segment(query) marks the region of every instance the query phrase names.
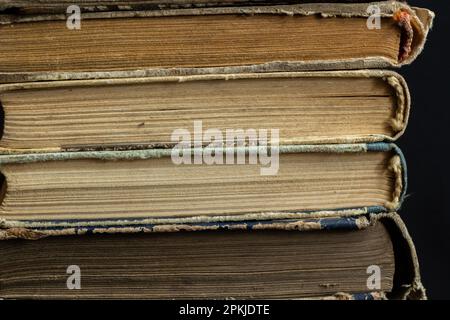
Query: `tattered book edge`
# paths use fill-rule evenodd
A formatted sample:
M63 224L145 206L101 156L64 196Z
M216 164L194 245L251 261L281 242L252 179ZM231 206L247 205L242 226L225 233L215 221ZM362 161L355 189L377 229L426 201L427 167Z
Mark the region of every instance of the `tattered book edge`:
M288 145L269 147L272 153L275 150L282 154L285 153L305 153L309 152L338 153L389 152L395 153L390 160L387 169L393 172L394 176L394 185L392 198L384 203L382 207L370 207L371 212L385 212L397 210L401 205L404 199L407 188L407 168L405 159L400 149L393 143L376 142L367 144L338 144L316 145ZM165 157L169 157L172 153L172 149L143 149L139 150L113 151L90 151L70 152L18 154L0 155L0 171L2 164L11 164L36 162L55 161L83 159L95 159L107 161L116 160L130 160L147 159ZM251 151L257 152L261 147L248 147L222 148L223 152L243 152L247 154ZM199 149L194 148L187 150L193 154L196 152L203 152L206 148ZM360 209L358 208L334 208L334 210L353 209Z
M293 71L356 69L398 67L413 62L423 49L427 35L433 23L434 13L426 9L412 8L403 3L392 1L372 2L371 5L377 5L380 9L380 17L395 19L397 12L404 11L409 15L408 24L413 30L411 48L403 61L394 61L381 57L370 57L354 59L346 59L315 61L274 61L262 64L237 66L200 68L154 68L139 70L96 72L32 72L18 73L0 72L0 83L38 81L46 81L74 79L119 78L133 78L141 76L172 76L219 73L266 72ZM341 17L345 18L358 17L367 18L372 14L368 10L368 4L317 4L305 4L255 7L229 7L136 11L92 12L82 14L82 19L123 18L129 17L138 18L187 15L210 15L229 14L252 15L258 14L297 15L318 15L325 18ZM63 14L55 14L53 15L0 15L0 25L51 20L64 20L68 17Z
M177 230L186 226L190 229L191 226L208 227L248 224L260 222L282 221L302 219L336 219L351 218L371 213L376 212L375 208L360 208L358 209L352 209L294 212L270 212L250 213L238 215L228 215L206 216L201 215L188 217L168 217L136 218L126 217L113 219L109 218L101 219L31 220L22 220L0 219L0 230L5 229L14 229L18 230L27 229L34 231L45 236L45 234L51 232L47 235L64 235L94 233L113 233L142 232L164 232L170 230Z
M353 70L351 71L331 71L297 72L253 73L200 75L156 77L124 78L60 81L0 84L0 93L23 90L57 88L86 87L121 85L128 85L171 82L182 83L193 81L211 81L222 80L229 81L241 79L299 78L312 78L316 77L337 78L345 77L354 78L381 78L394 90L396 97L396 104L393 118L391 120L391 126L395 133L391 136L370 134L364 135L355 135L338 137L301 137L288 139L281 137L280 144L338 144L367 143L385 141L396 141L404 132L408 122L410 106L410 95L408 87L403 77L397 73L389 70ZM95 146L85 145L66 146L36 149L19 149L0 147L0 154L36 153L47 152L94 150L113 148L135 149L155 146L165 148L172 147L172 145L152 144L147 145L141 144L119 145L99 145Z
M396 273L401 273L396 277L401 279L403 283L398 284L388 296L391 299L416 300L427 300L426 290L422 283L418 258L415 246L406 226L400 216L396 213L385 213L381 214L370 214L370 223L374 224L380 221L386 225L390 221L394 227L391 231L391 235L394 246L394 255L398 256L401 249L402 254L407 254L407 261L402 262L409 264L410 273L396 265Z
M401 255L405 255L408 261L404 261L410 268L404 268L397 265L394 280L394 287L391 293L363 293L354 295L345 293L338 293L332 296L321 298L337 300L360 300L385 299L426 299L426 292L421 280L418 260L414 244L401 218L395 213L385 213L383 214L373 214L349 217L335 218L321 218L287 219L283 220L228 222L218 223L177 224L131 227L103 228L90 228L78 229L74 228L68 229L52 229L52 228L36 230L21 228L0 229L0 239L22 239L35 240L50 236L99 234L106 233L140 233L163 232L194 232L220 230L250 230L254 231L269 230L299 231L304 232L308 231L353 230L360 230L381 222L387 226L392 225L388 228L394 247L394 255L399 256L398 250L402 250ZM311 297L311 299L319 299L322 297Z

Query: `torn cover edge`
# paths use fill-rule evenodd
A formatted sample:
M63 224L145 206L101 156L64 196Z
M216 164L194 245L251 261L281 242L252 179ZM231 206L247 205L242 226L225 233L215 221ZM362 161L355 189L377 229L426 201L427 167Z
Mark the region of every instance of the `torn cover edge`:
M394 182L392 198L382 206L375 206L355 208L337 208L326 210L263 213L255 212L245 214L225 216L204 216L182 217L173 216L169 218L165 217L139 218L129 218L123 217L111 219L81 219L25 220L17 220L0 219L0 227L24 226L29 227L43 224L47 225L80 226L93 225L98 226L152 224L167 223L168 219L173 223L210 222L223 221L234 221L270 219L278 219L292 217L298 217L305 214L320 216L320 212L334 212L358 210L363 213L373 213L394 211L400 208L404 200L407 188L407 168L406 161L402 152L394 143L377 142L365 144L313 145L294 145L274 147L268 147L269 150L277 149L280 154L287 153L353 153L376 152L392 152L393 154L386 169L394 172ZM2 165L10 163L16 164L21 163L86 159L95 159L107 161L122 160L132 160L158 158L171 156L172 149L146 149L142 150L112 151L95 151L24 154L0 155L0 171ZM238 147L229 149L234 152L242 150L247 154L252 150L256 150L261 147ZM193 148L188 150L192 153L199 149ZM224 148L225 152L230 148Z
M426 9L410 7L404 3L394 1L370 2L380 8L380 17L395 19L397 12L402 11L408 13L408 28L412 28L411 51L403 61L394 61L381 57L372 57L352 59L305 61L274 61L261 64L219 67L179 68L152 68L139 70L117 71L82 72L26 72L20 73L0 72L0 82L5 83L13 82L48 81L74 79L123 78L132 78L142 76L172 76L220 73L236 73L294 71L357 69L397 67L410 63L420 54L425 44L427 35L433 24L434 13ZM82 19L125 18L143 18L173 16L236 14L243 15L268 14L286 15L290 16L297 15L318 15L325 18L341 17L345 18L358 17L367 18L371 14L367 9L369 4L325 4L318 3L314 4L307 4L253 7L226 7L143 11L122 11L86 13L82 14ZM0 15L0 25L55 20L65 20L67 15L61 14L52 15ZM399 23L399 27L406 30L403 23Z
M421 281L419 264L415 247L405 225L397 213L385 213L381 214L370 214L359 216L318 218L259 221L226 222L220 223L172 224L163 225L108 228L104 227L96 227L80 229L59 229L51 228L36 230L21 228L0 229L0 239L4 240L11 239L20 239L35 240L51 236L58 236L121 233L182 232L194 232L217 230L244 230L251 231L274 230L282 230L294 232L342 230L353 231L364 229L377 223L383 223L388 229L394 248L394 256L400 256L408 261L402 261L408 268L399 267L396 262L396 271L394 277L394 289L388 293L363 293L357 294L339 293L322 299L344 300L403 299L418 299L422 300L427 298L425 289ZM312 297L312 299L319 299L322 297Z
M365 143L385 141L391 142L396 140L405 132L408 122L411 102L410 93L405 79L397 73L389 70L350 70L348 71L325 71L303 72L248 73L236 74L219 74L184 76L125 78L60 81L42 82L28 82L22 83L0 84L0 93L24 90L37 89L105 86L122 85L130 85L171 82L180 83L195 81L229 81L243 79L299 78L312 78L316 77L339 78L347 77L352 78L381 78L394 90L396 97L395 113L391 121L392 128L395 132L392 136L382 135L360 135L344 136L340 138L327 137L309 138L291 138L280 144L336 144ZM69 151L79 151L88 150L92 151L105 150L110 148L127 150L149 148L170 148L174 145L155 144L138 144L122 145L110 144L67 146L31 149L19 149L0 147L0 154L35 153Z

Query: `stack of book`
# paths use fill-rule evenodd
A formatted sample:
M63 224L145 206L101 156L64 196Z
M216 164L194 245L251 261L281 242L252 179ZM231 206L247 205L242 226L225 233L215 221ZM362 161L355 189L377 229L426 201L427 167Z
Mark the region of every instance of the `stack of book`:
M393 142L405 132L411 99L405 82L398 73L383 69L411 63L422 50L434 13L399 2L323 1L284 1L226 0L210 2L206 0L79 1L78 7L65 0L19 1L0 1L0 95L2 121L0 168L2 175L2 195L0 215L0 273L0 298L321 298L340 299L425 298L414 246L397 212L403 200L407 183L405 159Z

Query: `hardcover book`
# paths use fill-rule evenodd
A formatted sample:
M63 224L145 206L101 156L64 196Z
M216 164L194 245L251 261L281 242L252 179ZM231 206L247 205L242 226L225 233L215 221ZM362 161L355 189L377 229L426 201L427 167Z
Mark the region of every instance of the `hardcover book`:
M0 297L8 299L24 298L43 299L135 298L146 299L256 298L298 299L305 298L344 299L425 299L425 291L421 283L417 259L413 244L403 223L395 213L378 215L341 218L302 219L271 221L203 223L161 225L143 225L122 229L91 228L86 235L47 237L58 234L55 228L42 228L40 232L16 233L17 237L42 238L38 241L13 240L0 241L0 255L8 258L0 260ZM82 273L81 290L67 290L67 266L76 266ZM373 283L370 278L373 268L377 268L379 278ZM9 237L13 238L12 234L1 232Z
M410 101L408 89L403 77L391 71L361 70L357 71L300 72L263 73L141 78L20 83L0 85L0 102L3 114L2 133L0 137L0 153L77 151L128 148L172 147L179 142L171 136L176 130L183 129L193 132L197 126L203 133L209 130L236 131L251 128L256 131L279 129L279 144L304 144L394 141L404 132L408 120Z
M215 149L215 160L208 165L196 161L197 157L208 156L208 148L182 150L184 162L178 163L179 155L168 149L158 149L115 151L91 151L8 155L0 156L1 172L4 176L2 202L0 208L3 228L24 227L35 227L46 225L77 228L81 226L137 224L144 223L235 221L290 218L335 215L344 216L396 210L401 204L406 188L406 167L400 150L393 144L373 143L369 144L330 145L306 145L269 147L236 147L227 162L221 162L219 156L230 156L229 149ZM265 161L251 163L251 157L256 155ZM239 156L248 156L242 162L238 162ZM229 165L232 158L235 165Z
M378 2L376 15L380 20L380 27L369 28L367 20L372 14L367 3L301 4L295 5L199 8L137 11L89 12L80 14L81 27L74 30L68 27L65 14L20 15L8 14L0 15L0 82L16 82L45 80L177 75L190 74L283 71L339 69L378 68L403 65L412 62L422 49L429 29L432 25L433 13L425 9L412 8L401 2Z

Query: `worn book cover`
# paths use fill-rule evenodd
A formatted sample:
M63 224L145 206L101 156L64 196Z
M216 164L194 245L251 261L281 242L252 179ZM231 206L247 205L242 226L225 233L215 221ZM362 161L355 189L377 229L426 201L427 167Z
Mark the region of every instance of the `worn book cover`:
M365 144L329 145L299 145L272 147L247 147L227 149L207 148L179 150L159 149L115 151L92 151L6 155L0 156L0 170L4 177L2 185L3 195L0 208L1 228L35 228L46 227L65 228L68 233L80 233L86 228L98 226L114 227L120 225L161 224L188 222L213 222L282 219L303 217L352 216L378 212L388 212L399 208L406 192L407 177L405 162L400 150L394 144L380 143ZM198 165L204 162L213 150L215 159L208 165ZM233 157L222 162L218 157L228 157L230 150ZM239 156L245 156L244 161L238 163Z
M398 215L391 213L353 217L333 217L233 222L187 223L156 225L145 224L133 227L93 227L78 235L60 237L56 227L46 227L38 231L24 230L0 231L5 241L0 241L0 253L9 259L0 260L0 297L8 299L13 298L51 299L59 298L70 299L109 298L160 299L169 298L188 299L201 298L236 299L263 298L294 299L426 299L425 290L421 283L418 262L413 243L403 223ZM81 286L83 290L69 290L65 287L72 285L64 271L68 266L80 269L83 275ZM376 281L372 281L373 274L379 276ZM36 242L22 239L41 239Z
M368 9L368 3L307 3L298 5L223 7L129 11L85 12L75 19L74 26L65 14L40 14L36 15L6 14L0 15L0 82L11 82L122 77L185 75L215 73L261 72L379 68L404 65L412 62L422 50L433 19L433 13L426 9L412 8L401 2L386 2L371 3L377 8L375 14ZM374 20L374 28L367 22Z
M0 85L0 103L3 117L0 139L0 153L52 152L142 148L172 147L179 142L173 138L173 133L180 129L193 130L200 125L203 132L210 130L233 131L247 129L260 130L279 129L279 145L376 142L383 141L393 141L402 135L406 127L409 115L410 97L406 83L402 77L395 72L384 70L360 70L354 71L302 72L220 74L187 76L97 79L91 80L15 83Z

